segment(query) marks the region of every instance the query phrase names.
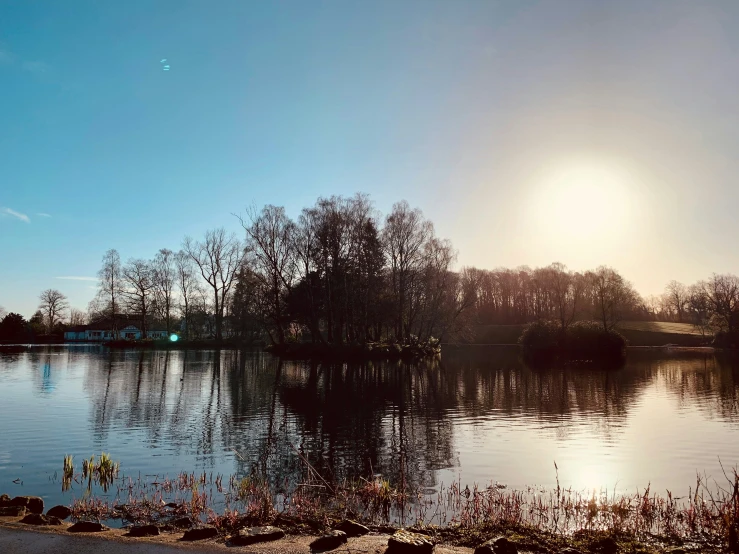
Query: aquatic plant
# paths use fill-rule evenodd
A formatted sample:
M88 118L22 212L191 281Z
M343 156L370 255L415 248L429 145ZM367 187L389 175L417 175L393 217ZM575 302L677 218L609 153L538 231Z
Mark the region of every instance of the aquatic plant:
M82 478L87 480L87 490L90 491L92 486L93 481L98 483L106 490L118 475L120 468L120 462L114 462L109 454L102 452L98 462L94 454L88 459L83 459L82 464ZM63 490L68 490L66 489L63 484ZM65 469L66 467L66 457L65 459Z
M63 462L63 475L66 477L72 477L74 473L73 456L71 455L65 455Z
M95 456L94 454L88 459L83 459L82 466L82 474L84 478L88 478L94 472L95 466Z
M71 487L71 483L74 477L73 455L65 455L63 462L62 485L62 492L67 491Z
M100 457L100 461L95 469L102 479L111 480L119 471L120 466L119 462L113 462L109 454L102 452Z

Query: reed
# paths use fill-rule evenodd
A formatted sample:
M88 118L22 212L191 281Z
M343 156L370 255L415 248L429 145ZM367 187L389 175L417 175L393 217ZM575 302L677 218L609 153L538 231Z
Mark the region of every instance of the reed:
M557 551L565 541L585 541L579 545L587 550L593 537L613 536L621 540L651 542L658 538L666 543L686 541L739 553L739 475L736 470L726 476L726 486L709 487L700 475L687 496L678 498L669 491L664 495L655 494L650 487L631 494L617 494L607 491L579 491L557 485L549 490L533 487L513 491L499 484L463 486L459 481L440 486L434 496L397 487L382 477L327 483L324 478L306 470L301 480L291 486L286 482L275 485L262 476L230 477L226 483L220 475L181 472L176 477L158 476L153 480L116 478L116 499L111 503L88 497L73 501L73 519L118 519L133 523L154 522L165 523L186 515L196 521L209 522L225 532L247 525L278 524L298 532L319 532L338 520L349 517L383 529L389 525L422 528L457 544L470 545L494 529L536 539L543 548Z

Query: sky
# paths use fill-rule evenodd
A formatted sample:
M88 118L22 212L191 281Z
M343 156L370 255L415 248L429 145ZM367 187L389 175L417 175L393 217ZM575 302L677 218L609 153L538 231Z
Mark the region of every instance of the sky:
M152 258L159 248L178 250L186 234L197 238L216 226L243 233L235 214L267 204L282 205L293 218L320 196L368 193L380 212L388 214L394 202L404 199L431 219L439 236L450 239L458 252L457 267L540 267L558 261L577 271L605 264L616 268L644 295L659 294L672 278L688 284L716 273L738 273L739 176L739 2L551 0L422 1L149 1L103 2L0 0L0 307L31 317L43 289L56 288L68 295L72 306L84 310L95 292L95 277L105 250L115 247L123 258Z

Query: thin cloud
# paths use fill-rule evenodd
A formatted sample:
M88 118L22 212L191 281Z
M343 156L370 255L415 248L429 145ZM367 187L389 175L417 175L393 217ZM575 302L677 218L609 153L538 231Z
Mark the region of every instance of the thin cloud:
M18 219L27 223L30 223L30 218L25 214L16 211L6 207L0 210L0 214L13 216Z
M50 214L42 212L40 212L36 213L37 216L42 217L48 218L52 217Z
M89 281L98 281L98 277L76 276L58 276L54 278L57 279L68 280Z

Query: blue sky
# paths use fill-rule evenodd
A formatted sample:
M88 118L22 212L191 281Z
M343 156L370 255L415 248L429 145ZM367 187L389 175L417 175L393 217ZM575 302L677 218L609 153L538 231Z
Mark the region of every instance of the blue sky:
M643 294L658 293L673 278L689 283L715 272L739 272L737 158L739 61L739 2L460 1L210 2L37 2L0 0L0 306L31 316L41 289L58 288L69 296L73 306L85 309L95 282L58 277L94 277L106 249L117 248L123 258L152 257L159 247L178 249L184 235L198 236L216 225L241 230L232 213L268 203L283 205L293 217L320 195L368 193L383 213L401 198L422 209L459 251L459 264L485 267L539 265L560 261L577 270L608 264L618 268Z

